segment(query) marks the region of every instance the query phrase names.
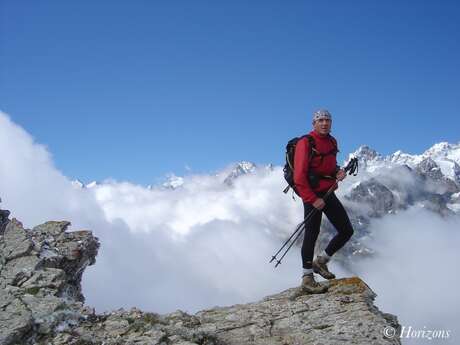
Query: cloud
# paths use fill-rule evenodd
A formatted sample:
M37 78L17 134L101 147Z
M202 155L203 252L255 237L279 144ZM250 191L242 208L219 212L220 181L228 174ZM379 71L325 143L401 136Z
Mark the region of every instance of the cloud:
M180 309L192 312L208 307L253 301L299 284L301 272L300 248L294 246L277 270L268 261L294 229L303 214L302 205L281 192L285 187L280 166L271 170L260 168L252 174L241 176L230 187L222 182L229 173L229 166L217 174L185 175L182 187L172 190L157 186L150 189L133 183L110 180L93 188L79 189L72 186L71 181L56 168L46 147L35 142L31 135L17 125L4 113L0 113L0 196L3 200L2 207L8 209L28 227L50 220L64 219L73 222L73 229L91 229L101 242L101 248L95 265L87 268L83 278L83 290L87 304L95 307L98 312L119 308L136 306L145 310L163 313ZM402 324L424 327L454 327L460 320L455 313L460 307L456 289L458 282L456 264L459 260L459 218L442 218L419 208L411 208L406 211L371 222L369 246L378 252L374 258L353 262L353 272L346 271L336 263L331 264L339 277L356 273L363 277L379 295L376 301L384 311L398 315ZM347 178L337 194L342 195L366 174ZM417 186L408 174L401 173L405 186ZM365 205L347 202L347 206L357 210Z
M253 301L300 283L300 251L294 250L281 268L275 269L267 262L280 245L281 240L288 236L302 215L301 205L293 203L281 193L280 176L262 170L254 175L244 176L235 181L233 188L222 183L225 174L193 176L186 177L181 188L170 190L157 187L149 190L129 183L106 183L87 191L93 194L110 225L126 224L129 233L117 234L124 239L114 236L114 228L105 227L96 231L108 253L95 267L89 269L85 279L88 301L101 304L100 296L91 297L94 291L102 291L108 278L116 287L103 303L103 309L113 308L115 300L125 306L138 306L148 309L163 312L179 308L192 311L216 305L226 305ZM106 279L98 280L99 271L112 272ZM129 295L123 298L123 291L137 291L136 295ZM126 277L119 284L117 274ZM272 190L277 190L277 196L269 194Z
M3 205L8 207L12 210L15 217L24 221L31 226L49 220L49 217L56 218L75 218L78 214L78 222L88 222L101 217L101 211L93 197L79 190L75 190L69 183L68 179L55 168L51 156L46 147L35 142L33 138L25 130L13 123L7 115L0 111L0 148L2 155L0 166L0 196L3 200Z
M447 218L442 218L438 215L422 208L413 207L405 211L376 220L371 223L372 237L368 240L376 251L376 255L367 259L356 261L353 266L353 271L363 278L374 290L378 295L376 301L382 310L398 315L401 324L414 329L441 330L450 330L453 336L450 340L452 343L460 331L458 311L460 307L460 300L457 289L460 283L460 277L457 266L460 261L460 253L458 249L460 245L460 220L458 216ZM423 343L420 339L404 339L404 343ZM443 339L442 343L449 344L448 340Z
M2 208L8 209L29 228L48 220L66 219L72 222L74 230L83 228L92 230L102 243L96 264L88 268L83 277L83 291L89 305L95 306L98 311L134 306L157 312L168 312L179 308L193 312L206 307L252 301L300 283L300 252L294 249L284 264L275 270L268 260L302 215L301 205L294 203L282 193L281 171L271 174L262 169L257 174L240 178L230 187L222 183L227 170L217 175L199 175L187 177L183 188L172 190L156 187L149 189L132 183L109 180L104 184L88 189L73 188L70 180L57 170L46 147L35 142L31 135L17 125L5 113L0 113L0 150L4 153L0 166L0 194L3 200Z

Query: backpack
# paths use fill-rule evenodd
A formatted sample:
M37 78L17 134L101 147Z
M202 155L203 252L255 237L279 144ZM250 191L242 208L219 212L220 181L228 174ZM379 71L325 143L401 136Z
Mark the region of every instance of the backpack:
M325 156L330 155L335 155L339 152L336 139L334 137L330 136L331 141L334 147L331 151L323 154L316 150L316 147L314 137L308 134L303 136L294 138L289 141L286 146L286 151L285 155L286 159L286 163L283 169L284 173L284 177L288 184L288 186L282 191L286 194L291 187L295 193L299 195L295 188L294 177L294 160L295 150L297 142L303 138L307 138L309 142L309 146L310 150L309 155L309 164L316 155L320 156L322 160ZM309 170L309 175L308 177L310 184L313 188L317 186L320 178L333 178L329 176L320 176L310 169Z

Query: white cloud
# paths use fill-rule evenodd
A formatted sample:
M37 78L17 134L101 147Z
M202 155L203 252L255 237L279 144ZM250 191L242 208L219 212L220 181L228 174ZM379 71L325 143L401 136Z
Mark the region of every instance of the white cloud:
M70 180L57 170L46 148L35 142L29 134L11 121L6 114L0 113L0 150L4 153L0 166L0 194L3 200L2 207L9 210L28 227L50 220L64 219L72 221L73 229L91 229L101 242L101 248L95 266L89 267L84 275L83 288L88 304L96 307L97 311L134 306L158 312L172 311L179 308L192 311L211 306L251 301L300 283L300 253L294 250L284 264L275 270L267 261L280 244L279 240L289 233L302 214L301 205L295 204L281 193L283 187L278 175L262 171L256 176L241 177L232 189L222 183L222 175L187 176L185 187L175 190L158 188L148 189L131 183L111 181L89 189L74 188ZM268 198L270 190L276 190L276 194Z
M156 187L149 189L132 183L111 181L89 189L74 188L68 178L57 170L46 148L35 142L29 134L10 120L7 115L0 113L0 196L3 200L2 207L8 209L27 226L31 227L47 220L66 219L74 224L73 229L88 228L102 241L96 265L87 268L83 281L83 290L88 303L100 311L133 306L161 313L180 309L192 312L208 307L253 301L300 283L301 266L300 248L294 247L278 269L267 262L294 229L303 214L302 205L281 192L285 187L280 166L271 171L263 169L236 179L232 188L222 183L228 169L217 175L185 175L182 187L172 190ZM460 306L456 290L458 275L455 264L459 261L459 222L457 218L441 219L427 211L410 210L372 222L372 247L381 254L372 259L356 262L354 268L379 295L377 302L383 311L398 314L403 325L448 326L460 320L455 314ZM360 177L349 177L338 194L350 189ZM331 267L342 275L349 274L333 263ZM405 183L414 185L405 174ZM360 205L348 203L354 209Z
M448 344L453 343L460 331L458 311L460 307L460 300L458 296L457 287L460 283L460 277L457 265L460 261L460 253L458 249L460 245L460 217L443 218L433 213L420 208L412 207L406 211L377 220L373 220L371 244L377 255L369 259L357 261L354 265L354 271L366 281L378 295L376 302L383 311L392 313L397 315L401 324L414 329L427 330L446 329L451 330L452 335L450 341L443 339L438 343ZM404 339L404 343L421 344L424 340L416 339Z
M3 200L3 207L12 209L13 216L23 221L30 226L44 222L52 218L72 219L77 220L75 216L78 215L78 221L83 223L99 218L101 212L94 199L91 195L75 189L69 184L69 180L55 168L50 155L45 147L35 142L27 132L12 122L6 114L0 112L0 148L2 157L0 161L0 196Z
M129 234L117 244L117 238L113 238L113 229L107 228L104 233L107 238L100 241L109 243L115 261L101 263L99 259L96 266L88 270L85 281L89 303L93 291L101 291L107 283L97 279L99 270L108 271L112 268L126 269L128 279L119 284L115 271L111 279L118 290L122 286L124 291L137 291L138 293L115 299L110 295L102 308L113 308L114 301L124 301L124 305L138 306L157 311L170 311L178 308L194 311L205 307L246 302L255 300L299 283L301 270L299 250L294 250L282 266L275 270L267 261L280 245L280 239L288 235L302 213L301 205L293 203L281 193L280 174L271 174L261 171L257 175L243 176L231 187L222 184L222 177L210 175L186 177L183 187L173 190L159 188L147 189L128 183L103 184L88 191L94 195L110 224L124 223L129 227ZM269 197L269 190L277 190L278 196ZM92 304L101 302L99 297L92 300ZM102 232L95 229L97 236Z

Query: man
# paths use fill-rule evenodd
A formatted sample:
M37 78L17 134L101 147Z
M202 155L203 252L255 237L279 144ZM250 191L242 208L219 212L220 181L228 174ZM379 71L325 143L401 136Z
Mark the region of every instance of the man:
M304 202L304 218L313 210L317 210L305 225L304 239L301 251L302 256L303 272L301 289L310 293L321 293L326 291L327 287L316 282L313 273L317 273L326 279L334 279L335 275L328 270L327 264L333 254L343 247L353 234L353 229L347 213L333 191L324 201L323 197L330 188L337 189L337 181L342 181L347 174L337 166L336 155L338 151L336 141L330 134L332 122L331 114L326 110L322 109L313 113L313 129L309 134L310 138L304 137L297 142L294 159L294 181L297 192ZM315 244L319 234L323 211L338 232L331 240L326 248L313 260Z

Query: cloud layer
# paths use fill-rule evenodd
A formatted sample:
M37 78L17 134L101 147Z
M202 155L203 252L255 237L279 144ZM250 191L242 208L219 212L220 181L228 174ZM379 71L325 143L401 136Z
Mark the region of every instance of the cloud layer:
M0 148L4 153L0 168L0 193L3 200L2 207L9 210L29 228L48 220L64 219L72 222L74 231L83 228L92 230L102 243L95 267L89 267L84 275L83 288L88 304L96 307L98 311L135 306L158 312L167 312L180 308L192 312L209 306L239 303L253 300L289 287L298 284L300 272L300 254L294 250L282 266L275 270L267 263L273 253L299 220L302 213L301 206L283 195L279 168L273 174L264 169L254 175L241 177L230 187L222 183L226 170L216 175L188 176L182 189L170 190L159 187L152 189L126 182L108 181L89 190L72 187L71 181L60 173L53 164L51 156L45 147L35 142L27 132L12 122L3 112L0 116Z
M281 192L284 187L281 168L259 169L254 173L240 177L230 186L223 183L229 168L217 174L185 176L183 186L174 190L157 187L151 189L131 183L109 180L95 188L78 189L55 167L48 149L35 142L27 132L12 122L6 114L0 112L0 196L3 200L1 207L9 210L28 227L50 220L66 219L72 222L74 231L83 228L92 230L102 243L96 265L89 267L83 276L83 291L89 305L96 307L97 311L136 306L145 310L163 313L180 309L192 312L212 306L248 302L299 284L301 271L300 249L295 246L276 270L267 262L293 230L303 214L302 205ZM460 320L456 313L460 306L456 290L460 279L455 266L459 261L460 223L458 217L442 218L420 208L414 207L403 212L372 221L368 246L376 249L377 255L370 259L354 261L352 273L332 263L339 277L357 273L378 293L377 303L382 310L398 315L402 324L422 328L456 328ZM356 178L349 178L341 189L344 193L356 182ZM402 182L413 187L413 180Z

